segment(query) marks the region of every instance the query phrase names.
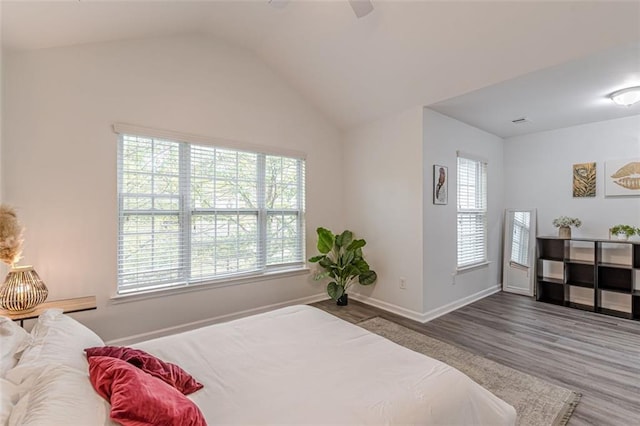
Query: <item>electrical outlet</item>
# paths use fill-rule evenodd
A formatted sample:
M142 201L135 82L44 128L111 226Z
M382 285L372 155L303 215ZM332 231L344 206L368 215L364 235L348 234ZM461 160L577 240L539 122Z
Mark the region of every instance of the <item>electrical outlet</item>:
M454 285L456 284L456 273L454 272L452 273L451 274L451 284Z
M400 277L399 281L399 285L400 289L406 289L406 279L404 277Z

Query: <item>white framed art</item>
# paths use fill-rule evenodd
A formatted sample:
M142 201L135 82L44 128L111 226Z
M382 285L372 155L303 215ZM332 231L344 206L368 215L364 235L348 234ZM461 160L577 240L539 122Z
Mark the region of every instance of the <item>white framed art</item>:
M448 202L448 167L439 165L433 165L433 204L440 205L446 205Z
M630 159L610 160L605 162L605 196L640 196L640 158L634 158Z

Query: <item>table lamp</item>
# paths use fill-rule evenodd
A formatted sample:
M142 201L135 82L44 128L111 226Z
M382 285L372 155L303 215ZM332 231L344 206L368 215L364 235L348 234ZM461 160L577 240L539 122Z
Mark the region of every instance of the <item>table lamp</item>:
M23 239L23 226L18 222L15 210L7 206L0 205L0 260L12 267L0 289L0 307L11 312L30 312L38 305L45 301L48 295L48 290L32 266L14 266L21 256Z

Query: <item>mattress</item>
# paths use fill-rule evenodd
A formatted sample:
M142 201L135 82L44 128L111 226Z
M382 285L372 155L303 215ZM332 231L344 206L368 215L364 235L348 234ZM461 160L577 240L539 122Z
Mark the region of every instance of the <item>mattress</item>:
M204 384L204 388L189 396L200 408L210 425L217 424L420 424L443 425L514 425L516 418L515 409L454 368L396 344L384 338L310 306L293 306L270 312L144 342L134 345L165 360L179 365Z

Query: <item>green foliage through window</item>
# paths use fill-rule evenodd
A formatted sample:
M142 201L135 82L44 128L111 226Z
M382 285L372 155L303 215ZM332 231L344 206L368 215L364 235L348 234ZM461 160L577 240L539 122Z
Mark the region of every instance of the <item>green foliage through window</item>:
M118 287L120 294L167 286L184 285L232 276L261 273L268 269L304 264L304 193L305 163L303 159L121 134L118 161L119 228L118 253Z

